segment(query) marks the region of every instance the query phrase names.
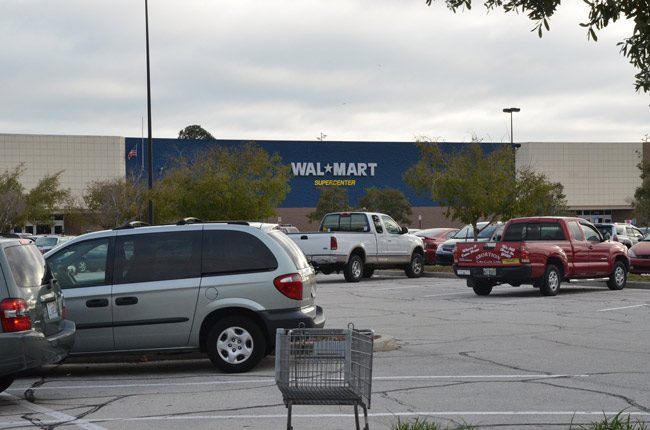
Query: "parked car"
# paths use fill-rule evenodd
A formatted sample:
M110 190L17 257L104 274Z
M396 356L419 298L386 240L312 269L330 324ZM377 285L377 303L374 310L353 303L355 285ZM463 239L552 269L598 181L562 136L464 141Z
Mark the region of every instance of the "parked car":
M62 360L67 355L73 344L75 335L75 324L66 319L64 300L59 286L47 268L45 261L33 242L27 239L0 238L0 305L0 393L9 387L19 372Z
M494 286L505 282L514 286L530 284L539 289L544 296L553 296L558 294L562 281L574 279L607 278L607 286L613 290L619 290L625 287L629 265L626 247L622 243L605 240L596 227L584 219L567 217L524 217L510 220L505 226L501 240L497 242L473 243L458 243L454 252L454 271L457 276L467 279L467 286L473 289L477 295L488 295Z
M337 212L326 214L323 218L318 232L304 233L291 233L287 235L297 244L317 270L325 274L342 271L347 282L356 282L371 277L376 269L402 269L409 278L421 277L424 267L424 246L421 238L408 233L406 227L401 227L388 215L379 213L361 212Z
M649 235L634 245L628 250L628 257L630 261L630 273L641 274L650 274L650 235Z
M473 225L468 224L459 231L451 238L441 244L437 249L435 254L436 264L440 265L451 266L454 262L453 255L453 251L457 243L461 242L474 241ZM480 231L476 241L483 242L490 240L497 229L503 223L499 222L488 225L488 222L477 222L477 227Z
M436 265L436 260L435 256L437 248L440 244L453 237L459 230L458 228L433 228L429 229L421 230L415 233L415 235L422 238L424 243L425 263L431 265Z
M46 254L45 253L61 244L71 240L75 236L53 235L39 235L35 237L35 242L36 246L42 254Z
M315 273L298 247L282 231L251 226L244 222L188 223L184 221L176 225L167 225L135 227L129 225L112 230L84 234L47 253L45 258L66 294L69 318L78 323L77 339L71 354L76 355L104 353L108 354L151 351L205 351L214 365L226 372L243 372L251 369L274 348L275 334L277 328L324 327L325 319L322 308L315 305L316 287ZM85 260L87 270L79 271Z
M594 224L606 240L609 240L621 242L629 248L642 239L643 239L644 235L642 231L634 226L629 224L617 223L597 223L599 224Z

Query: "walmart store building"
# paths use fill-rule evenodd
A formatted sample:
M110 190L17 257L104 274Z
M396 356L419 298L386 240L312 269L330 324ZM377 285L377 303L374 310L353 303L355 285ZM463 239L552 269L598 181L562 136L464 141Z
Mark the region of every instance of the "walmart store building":
M404 172L418 161L419 152L414 142L288 141L258 141L254 142L271 153L277 153L292 170L291 190L274 218L266 221L293 224L304 230L317 227L308 223L306 216L317 205L320 187L344 187L348 192L350 204L355 205L368 187L388 187L400 189L408 198L413 208L412 227L428 227L454 225L442 215L444 210L428 197L415 194L403 181ZM631 200L641 181L637 165L642 158L650 162L650 148L646 142L522 142L516 154L517 167L528 166L563 184L569 206L578 215L595 222L622 221L633 219ZM27 190L34 186L44 175L62 171L61 184L80 200L86 187L90 182L146 172L148 167L146 139L109 136L68 136L0 134L0 167L1 171L12 170L22 162L25 170L21 180ZM154 139L153 176L158 178L180 157L190 156L212 145L238 146L249 140L196 141L172 139ZM56 232L64 231L66 221L57 216L54 228ZM450 151L464 143L444 143L443 150ZM488 149L499 144L485 144Z

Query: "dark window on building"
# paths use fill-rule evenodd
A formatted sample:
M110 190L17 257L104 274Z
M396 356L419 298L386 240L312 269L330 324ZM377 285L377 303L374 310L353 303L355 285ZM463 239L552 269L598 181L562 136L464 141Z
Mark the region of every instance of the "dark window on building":
M201 256L201 230L190 231L142 234L121 236L116 239L115 273L114 278L116 284L170 280L200 277Z
M254 236L248 233L240 231L206 230L203 237L203 274L210 274L214 275L253 272L271 271L277 268L278 264L273 254L264 243Z

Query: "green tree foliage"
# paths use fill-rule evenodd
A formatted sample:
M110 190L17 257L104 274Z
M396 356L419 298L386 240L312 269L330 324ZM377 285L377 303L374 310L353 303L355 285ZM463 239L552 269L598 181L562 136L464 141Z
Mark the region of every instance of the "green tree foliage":
M26 219L25 216L27 204L23 186L20 182L20 177L24 170L22 163L13 170L3 172L0 176L0 232L9 232L12 227L23 224Z
M566 207L562 185L558 183L550 183L544 175L535 173L529 169L523 169L515 175L512 148L508 145L503 145L486 155L482 150L479 140L474 138L472 142L464 145L457 153L443 153L438 143L426 140L417 141L421 154L421 160L404 174L404 181L419 193L431 196L433 200L446 208L445 215L455 221L473 225L475 236L481 231L476 228L479 221L490 221L505 220L517 216L543 215L560 214Z
M47 175L41 179L37 185L27 194L26 199L27 204L26 217L32 224L52 224L52 217L55 211L67 205L71 197L70 189L60 189L60 177L64 171L60 171L53 174Z
M642 160L636 165L640 171L640 176L642 183L635 191L634 196L635 200L633 204L635 211L637 223L642 225L646 225L650 224L650 163L646 161ZM646 135L643 141L647 143L650 142L650 135Z
M319 200L314 211L310 212L307 217L311 222L320 221L325 214L332 212L348 211L351 209L348 198L347 189L338 187L324 187L320 189Z
M109 180L97 181L92 182L86 189L83 198L86 205L91 214L92 222L106 229L114 228L133 220L144 220L147 209L147 187L140 177L134 176L127 178L117 178Z
M621 52L639 72L635 76L635 87L637 91L650 92L650 25L648 19L650 15L650 2L646 0L583 0L589 7L589 15L586 22L579 24L587 29L587 37L596 41L598 36L596 32L623 18L634 21L634 28L631 36L618 43ZM544 30L550 30L549 20L560 5L561 0L482 0L488 11L501 8L506 12L511 12L527 14L528 18L535 22L534 30L541 38ZM447 7L454 12L460 9L471 9L473 0L445 0ZM426 4L430 5L434 0L426 0Z
M199 125L189 125L183 129L179 132L178 139L203 140L215 140L214 136L204 129Z
M411 205L403 192L395 188L385 188L381 189L376 187L370 187L365 190L365 194L360 200L358 206L366 211L384 213L389 215L397 222L401 224L410 224L412 221L408 218L412 213Z
M177 165L167 170L163 178L154 185L152 196L156 209L156 222L171 222L185 217L192 216L207 220L260 220L275 214L275 210L284 199L289 191L290 167L283 165L279 154L270 154L260 147L251 142L236 148L217 146L200 153L192 160L182 158L178 160Z
M20 179L25 170L22 163L14 169L6 171L0 175L0 231L6 232L17 226L21 226L28 221L34 224L52 224L52 217L56 210L69 203L70 199L70 191L60 189L60 177L63 171L44 176L33 189L26 193Z

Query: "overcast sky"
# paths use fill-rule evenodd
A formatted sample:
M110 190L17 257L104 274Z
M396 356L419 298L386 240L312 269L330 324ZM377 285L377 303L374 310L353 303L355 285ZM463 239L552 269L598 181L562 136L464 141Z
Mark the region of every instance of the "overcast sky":
M501 109L512 106L522 108L514 117L515 141L640 141L650 130L650 96L634 91L634 70L615 44L631 34L632 24L623 20L599 33L599 42L587 41L586 30L578 25L588 17L581 0L565 0L551 21L551 30L540 39L530 31L534 25L525 15L486 12L480 0L471 11L454 14L439 0L430 8L421 0L149 0L149 12L153 137L177 137L179 129L198 123L218 138L245 139L315 140L323 132L328 140L387 141L412 141L421 135L453 142L471 140L472 134L492 142L510 141L510 118ZM144 0L4 0L0 2L0 133L72 134L140 136L147 117Z

